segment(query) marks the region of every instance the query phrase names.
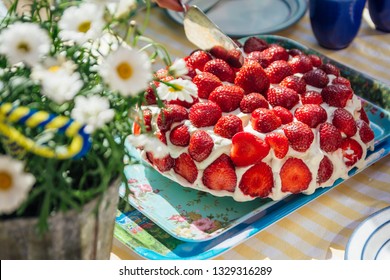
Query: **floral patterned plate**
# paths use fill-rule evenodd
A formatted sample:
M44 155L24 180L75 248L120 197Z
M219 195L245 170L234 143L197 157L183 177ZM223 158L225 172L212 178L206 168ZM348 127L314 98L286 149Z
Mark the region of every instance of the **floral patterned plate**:
M258 199L248 202L237 202L229 197L216 197L206 193L183 187L160 174L148 165L143 163L126 166L125 171L131 191L128 200L132 206L141 212L165 231L175 238L187 242L202 242L212 239L241 224L247 222L255 217L259 218L267 214L277 203L268 199ZM371 125L375 134L375 145L377 146L390 136L390 113L384 109L390 110L390 87L363 74L324 56L317 52L287 38L271 35L258 36L264 39L269 43L277 43L288 49L297 48L302 50L306 53L318 54L324 61L337 65L341 71L342 75L349 79L356 94L363 98L363 105L371 121ZM125 188L122 185L120 195L124 196ZM135 148L131 151L136 155ZM243 38L243 42L247 39Z

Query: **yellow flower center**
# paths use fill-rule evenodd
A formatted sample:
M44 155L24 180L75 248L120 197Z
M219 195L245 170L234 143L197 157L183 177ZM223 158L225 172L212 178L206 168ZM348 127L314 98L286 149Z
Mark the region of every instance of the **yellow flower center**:
M84 21L86 22L82 22L78 27L78 31L84 33L88 32L91 27L91 21Z
M19 50L26 53L30 51L30 46L25 42L20 42L17 47Z
M9 173L2 171L0 171L0 191L6 191L11 188L12 184L12 177Z
M58 65L55 65L50 67L49 66L48 71L53 73L57 72L60 68Z
M126 62L121 62L116 68L118 75L121 79L125 80L129 79L132 75L133 74L133 70L131 66L131 65Z

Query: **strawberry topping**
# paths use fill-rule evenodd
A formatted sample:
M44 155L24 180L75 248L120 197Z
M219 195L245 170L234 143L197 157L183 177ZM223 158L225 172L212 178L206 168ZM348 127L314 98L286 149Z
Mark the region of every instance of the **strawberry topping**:
M347 139L344 139L341 145L341 146L343 157L344 162L347 167L350 167L354 165L357 161L361 159L363 152L361 145L355 140L350 138L345 138Z
M223 85L216 88L211 92L209 96L209 100L214 102L219 105L219 106L223 112L230 112L237 109L240 105L241 100L244 96L244 91L241 87L233 85Z
M258 62L249 59L239 71L234 81L234 83L244 89L245 93L257 92L261 94L265 93L269 89L270 82L264 70Z
M327 119L327 113L325 109L319 105L313 104L308 104L300 107L295 111L295 115L296 119L306 124L310 127L312 128L316 128L319 124L324 123Z
M273 150L276 157L280 159L284 158L286 155L289 149L289 142L287 137L283 134L275 132L270 132L272 133L267 134L265 138L265 140Z
M198 88L198 94L199 98L208 99L209 96L212 91L217 87L222 85L222 83L218 77L210 73L206 72L202 72L194 77L192 81Z
M232 160L236 166L248 166L259 162L268 155L270 148L268 144L260 138L251 133L247 132L239 132L233 136L232 141L232 146L230 155Z
M265 133L270 132L276 129L282 125L282 122L280 118L271 110L263 108L258 108L252 112L251 118L251 122L253 129L262 133Z
M219 119L222 115L222 111L220 107L215 103L211 101L206 102L202 103L197 103L190 108L189 114L189 118L192 123L195 127L203 127L215 125Z
M330 179L330 178L333 173L334 166L330 159L326 156L324 156L319 165L319 168L317 174L317 183L319 183L320 184L325 182Z
M309 148L312 143L314 139L314 135L310 127L307 125L303 123L298 121L298 122L289 123L283 127L283 130L289 141L291 147L295 150L299 152L304 152Z
M181 124L182 125L177 126L171 130L169 137L171 143L178 146L182 146L184 147L188 146L190 139L190 135L188 129L189 128L185 125Z
M185 179L190 183L194 183L197 177L198 173L197 167L196 166L193 160L189 154L185 153L184 153L179 156L179 157L175 159L174 171Z
M218 77L221 81L226 81L232 83L234 82L235 77L235 73L231 66L225 61L221 59L214 59L207 62L204 67L204 71L207 72L211 73Z
M286 192L297 193L301 192L307 189L312 179L312 175L309 168L307 166L301 159L295 158L289 158L284 164L281 169L280 172L281 183L282 187L282 191Z
M267 100L264 97L264 96L258 93L251 93L244 96L240 103L240 110L244 113L252 113L255 109L260 108L269 108L269 104Z
M231 192L234 192L235 188L237 184L237 177L233 163L229 156L223 154L218 158L205 169L203 173L202 181L205 186L210 189L215 190L223 190Z
M319 129L320 141L320 147L323 151L328 152L333 152L340 148L342 141L342 137L341 133L335 126L330 123L325 123L320 125Z
M241 131L243 131L243 127L241 119L238 116L230 114L228 115L222 116L217 122L215 126L214 127L214 132L219 135L225 138L231 139L235 134Z
M200 162L206 159L211 153L214 146L214 143L210 135L206 132L202 130L196 130L191 136L188 150L190 155L195 161Z
M356 134L357 130L357 128L356 123L352 114L348 111L342 108L337 108L334 112L332 123L332 124L342 132L343 132L349 137L351 137Z
M274 185L272 169L266 163L260 162L247 170L243 175L239 184L240 190L246 195L253 197L260 197L264 198L268 196L272 191Z

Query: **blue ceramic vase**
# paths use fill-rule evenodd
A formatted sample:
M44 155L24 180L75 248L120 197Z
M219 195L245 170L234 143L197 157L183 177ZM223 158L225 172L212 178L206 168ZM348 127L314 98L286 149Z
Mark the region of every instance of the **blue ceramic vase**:
M362 15L366 0L310 0L310 20L313 32L319 44L324 47L330 49L342 49L347 47L353 40L357 34L361 25Z
M375 25L377 29L386 32L390 32L390 0L368 0L368 7L370 16Z

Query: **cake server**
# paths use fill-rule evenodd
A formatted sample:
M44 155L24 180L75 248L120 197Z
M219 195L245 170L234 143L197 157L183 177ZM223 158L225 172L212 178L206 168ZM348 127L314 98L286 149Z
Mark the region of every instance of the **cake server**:
M181 5L183 6L184 14L183 24L186 36L188 40L201 49L205 50L209 50L215 46L222 46L228 51L236 49L242 54L241 50L238 46L232 39L222 32L220 28L210 19L207 16L204 12L194 5L188 7L188 6L183 3L183 1L180 1Z

